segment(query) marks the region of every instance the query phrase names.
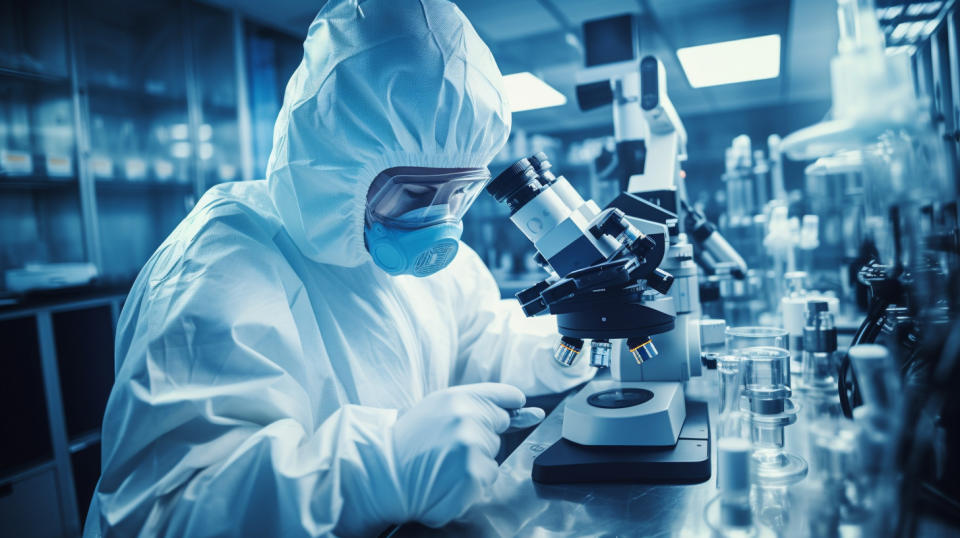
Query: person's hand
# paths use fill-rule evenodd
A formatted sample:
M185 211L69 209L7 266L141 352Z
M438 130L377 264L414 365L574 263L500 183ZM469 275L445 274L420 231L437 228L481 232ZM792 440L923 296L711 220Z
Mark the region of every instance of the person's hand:
M511 414L507 411L523 408L526 396L518 389L510 385L495 383L480 383L453 387L430 394L402 415L394 425L393 442L402 488L409 504L411 519L436 528L462 515L497 478L498 468L495 458L500 446L499 434L511 427ZM525 411L522 416L542 416L542 412Z

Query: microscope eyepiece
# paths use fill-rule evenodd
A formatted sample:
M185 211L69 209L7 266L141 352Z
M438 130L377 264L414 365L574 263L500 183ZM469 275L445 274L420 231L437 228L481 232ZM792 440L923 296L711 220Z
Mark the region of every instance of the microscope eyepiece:
M495 177L486 187L486 191L490 194L499 202L505 202L510 207L511 212L515 212L538 195L542 187L540 178L531 161L525 158L519 160Z
M536 168L538 172L542 173L552 168L552 166L545 152L541 151L528 158L531 164Z
M541 151L528 158L528 159L535 169L539 176L541 184L546 187L556 182L556 176L551 172L552 166L545 152Z

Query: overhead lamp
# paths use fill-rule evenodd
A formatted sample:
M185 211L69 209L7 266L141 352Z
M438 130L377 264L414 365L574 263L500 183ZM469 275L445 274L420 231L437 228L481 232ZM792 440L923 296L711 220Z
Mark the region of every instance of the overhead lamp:
M780 68L780 34L771 34L762 36L677 49L677 55L691 87L697 88L779 77Z
M564 105L567 100L564 95L538 77L529 72L521 72L504 76L504 87L513 112L518 112Z

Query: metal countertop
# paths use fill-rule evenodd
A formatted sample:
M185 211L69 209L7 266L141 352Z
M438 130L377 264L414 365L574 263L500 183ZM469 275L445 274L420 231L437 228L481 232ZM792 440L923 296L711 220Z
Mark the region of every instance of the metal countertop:
M708 401L711 436L711 479L694 485L603 484L542 485L533 481L531 475L534 458L560 439L564 404L560 404L502 463L499 474L486 499L474 505L458 520L439 529L433 529L417 524L406 524L393 530L388 536L590 536L699 537L712 535L704 517L706 504L718 494L716 487L717 371L704 369L705 375L687 382L685 389L687 400ZM758 537L775 536L802 537L823 535L831 525L821 512L811 519L810 514L816 512L806 503L823 501L826 495L809 476L792 486L754 488L751 501ZM806 421L802 418L795 424L787 427L785 433L785 451L804 457L809 462ZM928 518L921 518L917 536L951 535L958 530ZM841 536L860 537L872 534L851 521L832 528ZM800 402L802 414L803 396L794 393L795 401Z
M687 485L609 484L546 485L535 483L531 478L533 459L560 439L564 405L560 404L501 465L500 474L487 499L475 505L460 519L440 529L408 524L396 529L392 536L454 535L459 536L601 536L624 535L663 536L701 536L710 534L703 517L705 504L717 493L713 477L704 483ZM707 377L688 384L687 399L704 401L716 386ZM710 403L710 424L713 432L716 422L716 408ZM715 457L711 458L715 476Z

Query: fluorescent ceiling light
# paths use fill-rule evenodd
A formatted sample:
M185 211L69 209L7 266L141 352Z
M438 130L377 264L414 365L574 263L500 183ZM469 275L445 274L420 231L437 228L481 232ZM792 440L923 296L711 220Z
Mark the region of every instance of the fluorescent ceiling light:
M779 77L780 67L780 36L776 34L678 49L677 54L686 76L692 87L696 88Z
M566 97L560 92L529 72L522 72L504 76L504 82L505 90L513 112L517 112L563 105L567 102Z

